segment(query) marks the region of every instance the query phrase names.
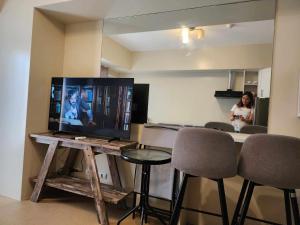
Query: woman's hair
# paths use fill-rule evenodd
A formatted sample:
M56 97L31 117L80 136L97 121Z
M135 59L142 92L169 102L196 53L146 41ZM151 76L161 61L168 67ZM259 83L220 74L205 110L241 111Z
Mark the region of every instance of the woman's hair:
M237 105L239 107L243 107L252 108L254 104L254 98L252 93L248 91L246 92L244 92L240 100ZM244 95L248 96L249 100L249 104L246 106L243 105L242 98Z

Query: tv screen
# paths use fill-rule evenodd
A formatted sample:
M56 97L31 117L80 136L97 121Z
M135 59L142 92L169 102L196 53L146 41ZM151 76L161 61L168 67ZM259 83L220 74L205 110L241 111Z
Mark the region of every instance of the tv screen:
M131 121L132 123L141 124L147 123L148 114L148 110L149 90L149 84L134 84L133 93L132 112Z
M130 138L131 109L132 105L133 83L133 78L52 78L51 91L49 121L49 129L67 132L77 133L82 135L102 137L108 137L126 139Z

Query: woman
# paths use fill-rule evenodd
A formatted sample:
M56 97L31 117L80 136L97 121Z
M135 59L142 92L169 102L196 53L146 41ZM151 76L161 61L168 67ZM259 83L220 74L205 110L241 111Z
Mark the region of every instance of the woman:
M232 125L234 126L235 131L240 131L241 127L242 127L248 124L251 124L253 119L253 111L254 101L253 94L250 92L245 92L239 102L232 107L230 115L230 120L232 121Z

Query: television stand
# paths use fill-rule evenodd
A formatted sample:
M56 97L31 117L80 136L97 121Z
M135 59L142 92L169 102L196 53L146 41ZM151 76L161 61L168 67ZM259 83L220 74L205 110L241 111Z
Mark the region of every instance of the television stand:
M54 131L53 130L52 135L56 136L54 135L70 135L68 136L72 137L70 134L70 133L62 131Z
M117 204L130 193L125 193L122 187L115 157L121 155L121 150L129 148L135 148L137 143L132 141L116 141L112 144L106 139L91 138L89 137L82 140L75 140L73 135L63 134L55 135L52 133L45 133L41 134L31 134L30 137L38 143L45 144L49 146L43 163L38 176L32 180L36 183L30 200L36 203L39 199L44 186L50 187L70 192L92 198L94 198L99 223L103 225L109 225L105 204L107 202ZM50 166L56 152L59 147L65 147L70 149L69 154L64 165L62 174L56 174L55 176L47 177ZM106 185L102 184L98 174L95 158L95 154L101 154L103 153L107 154L109 168L110 170L113 185ZM80 151L83 153L86 164L88 179L83 179L72 177L71 172L77 156Z
M108 139L108 141L109 143L113 141L121 141L119 137L115 137Z

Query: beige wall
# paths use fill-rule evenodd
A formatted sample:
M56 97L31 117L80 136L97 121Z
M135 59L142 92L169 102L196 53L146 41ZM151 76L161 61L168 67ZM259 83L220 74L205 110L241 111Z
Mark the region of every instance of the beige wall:
M101 59L102 37L102 29L103 21L89 21L91 22L86 22L66 25L65 34L65 43L64 58L63 75L66 76L95 77L100 77ZM97 155L96 160L97 164L99 173L107 173L108 175L107 180L102 183L112 184L111 178L108 167L108 163L106 159L106 155ZM78 176L85 176L85 174L79 173ZM57 163L58 168L63 165ZM82 165L77 164L78 168Z
M53 19L46 16L39 12L35 12L33 28L30 73L28 104L28 114L27 119L26 134L38 132L46 132L48 129L49 98L50 91L51 77L64 75L71 76L100 76L101 42L101 33L102 21L96 21L67 25L66 26ZM41 165L44 155L46 146L33 143L30 138L26 138L24 167L23 180L22 199L28 199L32 191L32 186L29 180L32 177L37 175ZM61 158L58 157L57 161L61 163Z
M297 137L300 137L300 119L295 115L297 114L298 86L300 75L300 29L299 31L300 23L300 1L296 0L279 0L278 3L275 28L275 36L274 51L271 86L271 99L269 119L269 132L279 134L289 135Z
M50 92L51 76L61 76L63 69L64 48L65 36L65 29L64 25L50 19L40 12L35 10L34 15L32 37L30 72L27 112L26 135L23 176L22 198L25 199L29 197L32 191L32 188L30 178L37 175L41 165L45 151L45 146L36 144L27 136L31 133L44 132L48 130L48 124Z
M249 45L235 46L212 48L205 48L193 50L174 50L160 51L138 52L134 52L132 71L136 72L143 71L152 71L185 70L206 70L229 69L253 69L270 67L272 63L272 44L262 44L260 45Z
M128 49L122 46L113 40L109 37L103 35L102 52L102 59L118 67L121 67L127 69L131 69L132 65L132 52Z
M63 74L69 76L100 76L100 70L101 66L100 64L101 54L102 32L102 21L90 21L92 22L87 22L72 24L66 26L65 37L64 63L63 70Z

